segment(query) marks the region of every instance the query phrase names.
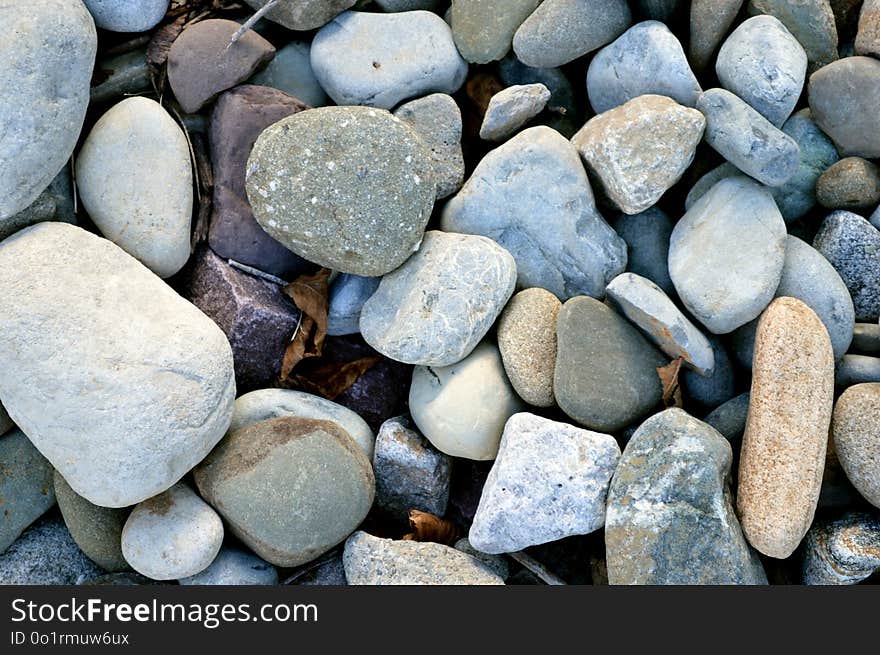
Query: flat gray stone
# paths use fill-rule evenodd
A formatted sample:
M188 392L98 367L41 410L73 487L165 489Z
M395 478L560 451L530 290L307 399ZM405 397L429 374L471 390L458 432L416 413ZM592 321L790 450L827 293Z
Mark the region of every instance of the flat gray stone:
M668 258L669 240L674 224L663 211L655 206L638 214L630 215L622 214L612 222L612 227L627 244L627 263L626 270L646 278L656 284L668 295L674 294L675 290L668 273Z
M272 87L294 97L312 107L321 107L329 104L329 98L317 80L312 69L310 59L311 43L303 41L294 41L277 50L275 56L264 68L249 79L250 84Z
M852 352L864 354L880 354L880 325L873 323L856 323L854 329L851 347Z
M835 452L849 480L864 498L875 507L880 507L880 401L880 384L875 382L852 386L845 390L837 400L832 417L832 430Z
M356 4L357 0L285 0L268 12L267 19L278 23L291 30L300 31L306 31L315 29L324 25L342 12ZM245 0L252 8L258 9L267 4L268 0Z
M583 123L583 115L585 108L582 102L576 99L572 83L562 70L554 68L547 69L529 67L518 60L512 53L497 64L497 71L503 84L508 86L515 85L538 83L544 84L552 93L548 106L549 111L541 119L542 123L556 130L569 139Z
M378 287L381 278L375 277L364 277L351 274L343 273L330 286L327 334L331 336L338 336L359 333L360 329L359 324L360 315L364 304Z
M27 530L4 553L0 553L0 585L75 585L104 574L104 571L91 561L77 546L60 517L53 516L40 519Z
M779 19L803 47L809 59L811 71L838 59L838 32L832 5L836 4L838 0L796 0L751 0L748 7L750 14L769 14Z
M0 499L3 511L0 515L0 554L7 549L21 534L31 524L55 504L55 494L52 482L53 468L20 430L15 429L0 437Z
M279 580L278 572L275 567L249 552L235 548L223 547L210 565L198 574L178 580L180 584L186 586L227 585L277 585Z
M837 363L835 369L835 387L840 388L846 388L859 384L880 382L880 357L855 354L845 354Z
M510 50L515 32L539 5L542 0L507 0L501 5L491 0L456 0L452 5L450 12L450 23L457 48L463 57L471 63L484 64L503 58Z
M803 583L807 585L849 585L856 584L866 579L880 569L880 520L867 513L848 513L839 520L817 522L808 533L805 540L803 568Z
M97 104L117 100L133 95L148 93L153 90L145 46L131 51L99 58L95 65L94 77L102 81L98 84L91 87L90 94L90 103Z
M127 0L84 0L86 6L92 15L96 26L109 31L129 33L145 32L153 28L162 20L170 4L170 0L142 0L134 3Z
M480 130L480 138L490 141L502 141L508 138L542 111L550 99L551 94L548 88L540 83L525 85L517 85L506 88L494 95L490 100Z
M690 41L689 48L690 62L696 70L703 71L711 64L716 50L729 30L745 0L692 0L690 8Z

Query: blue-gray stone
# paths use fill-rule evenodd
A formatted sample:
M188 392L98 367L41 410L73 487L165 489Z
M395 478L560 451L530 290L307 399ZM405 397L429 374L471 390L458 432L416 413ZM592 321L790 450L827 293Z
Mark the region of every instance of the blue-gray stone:
M365 303L378 287L381 277L366 277L343 273L332 283L329 294L329 304L327 334L331 336L338 336L359 333L359 321L362 308Z
M713 427L732 444L735 451L739 450L746 425L750 401L750 393L746 392L732 398L716 408L704 418L705 423Z
M109 31L129 33L144 32L153 28L162 20L169 6L170 0L139 0L135 2L128 0L84 0L86 7L92 15L96 26Z
M868 220L875 228L880 229L880 205L871 215Z
M627 271L643 276L656 284L668 295L674 294L675 290L668 273L668 261L669 239L674 225L665 213L656 206L640 213L632 215L622 214L613 222L613 227L618 234L627 244Z
M880 383L880 357L855 354L846 354L837 364L835 370L835 386L842 388L865 383Z
M542 119L545 124L561 133L569 139L583 123L581 103L576 101L573 87L567 76L557 68L535 68L527 66L511 55L498 62L498 73L505 86L539 83L543 84L552 92L548 105L549 110Z
M854 329L852 342L850 347L851 352L865 354L880 354L880 326L876 323L856 323Z
M743 175L742 171L732 164L725 162L701 176L696 182L690 190L685 200L685 210L687 211L717 183L723 179L730 177L734 177Z
M479 134L481 139L492 141L502 141L506 139L543 111L550 98L550 91L541 82L527 85L517 85L505 88L492 97L486 110Z
M0 438L0 511L0 554L7 549L19 536L23 531L51 507L55 504L55 497L53 481L53 468L20 430L16 429Z
M278 585L278 573L274 566L253 554L239 549L224 547L220 551L212 563L204 570L190 577L179 580L180 585Z
M104 574L103 570L91 561L77 546L60 517L48 516L37 521L16 540L4 553L0 554L0 585L74 585Z
M76 216L74 212L70 169L66 165L33 203L20 212L5 220L0 220L0 241L20 230L40 222L53 221L76 223Z
M733 397L735 393L735 376L732 364L726 348L720 338L712 336L709 340L712 347L714 358L714 368L710 376L704 376L689 370L682 371L680 381L688 401L695 404L706 411L719 406Z
M260 71L250 78L247 83L275 88L292 96L312 107L320 107L329 104L329 98L317 80L311 67L310 54L311 47L308 42L294 41L276 51L275 57Z

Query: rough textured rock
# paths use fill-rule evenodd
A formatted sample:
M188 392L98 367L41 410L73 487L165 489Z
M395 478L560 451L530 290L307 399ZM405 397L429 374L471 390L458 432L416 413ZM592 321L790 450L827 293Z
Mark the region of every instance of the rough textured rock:
M133 3L127 0L84 0L86 7L93 16L96 26L109 31L129 33L148 31L158 24L164 16L169 6L170 0L143 0Z
M756 335L749 413L744 437L740 462L737 507L743 529L750 543L765 555L782 559L788 557L794 551L812 523L819 496L825 461L834 392L834 357L828 333L817 315L800 300L784 297L775 300L766 310L759 323Z
M217 556L209 566L201 572L178 581L182 585L277 585L279 580L278 572L274 567L253 554L242 550L231 548L222 548Z
M830 209L861 210L871 210L880 203L880 168L868 160L858 157L849 157L840 160L828 168L819 178L816 187L816 197L821 205Z
M690 11L690 42L689 51L691 64L699 71L708 68L719 45L729 30L745 0L692 0Z
M363 305L376 290L380 282L380 277L363 277L345 273L338 276L330 288L327 333L332 336L338 336L357 333L360 331L359 322Z
M230 419L235 392L232 353L224 334L213 322L120 248L79 228L62 223L44 223L15 234L0 245L0 357L0 395L11 417L75 490L90 501L103 506L122 507L144 500L168 488L204 457L224 434Z
M56 503L52 482L53 470L49 463L30 442L22 432L16 429L0 438L0 500L3 510L0 514L0 554L7 549L21 534L30 525Z
M267 15L268 19L278 23L291 30L302 31L312 30L322 26L347 9L355 5L357 0L287 0L271 10ZM268 0L245 0L248 4L257 9L267 4Z
M249 79L250 84L273 88L289 95L312 107L320 107L329 104L329 98L317 80L311 67L310 55L311 43L304 41L294 41L277 50L275 56L264 68Z
M851 513L838 520L818 522L808 533L804 549L803 582L808 585L847 585L856 584L867 578L880 569L880 519L863 513Z
M627 271L640 275L655 283L669 295L675 294L675 290L668 273L668 259L669 241L674 224L665 213L656 206L640 213L632 215L622 214L612 223L614 229L627 244Z
M459 0L453 2L450 14L450 23L456 46L463 57L471 63L484 64L503 58L510 50L515 32L519 27L540 4L542 0L507 0L502 6L491 0Z
M534 84L509 86L496 94L490 99L479 133L481 138L490 141L502 141L508 138L542 111L546 106L551 94L548 88L539 82Z
M0 555L0 585L75 585L105 573L81 551L71 537L60 517L52 516L42 518L25 531L19 539Z
M849 387L838 399L833 412L832 431L836 454L849 480L865 499L875 506L880 508L880 410L880 383L868 383Z
M485 156L460 192L444 208L441 226L445 231L481 234L494 240L510 252L516 261L518 284L521 288L542 287L563 299L579 294L602 297L607 283L626 266L626 245L607 224L597 211L591 186L574 147L555 130L541 126L526 130Z
M869 55L876 56L880 55L880 2L877 0L865 0L860 12L858 24L858 30L855 41L854 47L856 55Z
M679 379L688 407L698 407L705 411L713 409L733 398L736 393L736 379L732 363L726 348L721 339L713 336L709 340L713 352L714 366L711 375L705 376L691 370L683 370Z
M812 70L828 64L838 58L838 37L834 14L828 0L750 0L749 11L753 14L769 14L779 19L803 47L807 54Z

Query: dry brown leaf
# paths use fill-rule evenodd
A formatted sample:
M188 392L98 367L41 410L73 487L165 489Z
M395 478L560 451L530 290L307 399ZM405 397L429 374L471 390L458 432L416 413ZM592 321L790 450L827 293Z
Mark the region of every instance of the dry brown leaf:
M212 164L208 152L208 146L204 135L196 133L191 134L187 132L194 155L197 186L197 192L198 210L192 233L192 250L195 251L196 246L200 243L207 240L208 235L209 223L213 202L213 188L214 184Z
M411 509L409 513L409 522L412 532L403 536L403 540L411 540L421 542L434 542L452 546L457 540L460 532L454 523L429 513Z
M679 376L683 360L680 356L667 365L656 369L661 381L663 390L662 397L664 406L668 408L673 407L683 408L682 395L679 382Z
M467 82L466 89L466 93L477 109L480 117L484 116L491 98L500 91L504 89L504 85L498 78L491 74L486 72L480 72L475 75Z
M282 289L286 295L291 298L301 313L300 323L286 350L282 364L281 381L287 382L293 370L303 359L320 356L327 329L329 281L330 269L323 268L314 274L301 276Z
M349 388L366 372L381 361L381 357L375 356L348 362L332 362L318 365L305 372L298 372L288 379L291 385L301 390L318 395L330 400L334 400Z

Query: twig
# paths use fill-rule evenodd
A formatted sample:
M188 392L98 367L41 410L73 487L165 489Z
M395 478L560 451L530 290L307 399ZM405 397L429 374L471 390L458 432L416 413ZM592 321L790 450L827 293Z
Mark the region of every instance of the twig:
M255 12L236 32L232 37L230 42L227 46L227 48L231 47L234 44L262 18L266 14L278 4L279 0L270 0Z
M75 216L78 212L78 194L76 178L75 157L71 156L70 162L71 176L72 189L73 197L73 210Z
M289 283L280 278L256 268L247 265L231 259L226 260L230 266L248 274L252 275L281 286L287 286Z
M521 550L517 552L508 553L508 556L528 570L548 585L566 585L567 583L551 572L542 564Z

